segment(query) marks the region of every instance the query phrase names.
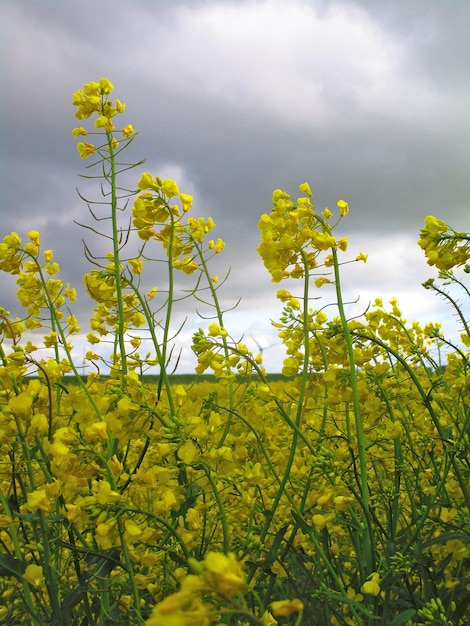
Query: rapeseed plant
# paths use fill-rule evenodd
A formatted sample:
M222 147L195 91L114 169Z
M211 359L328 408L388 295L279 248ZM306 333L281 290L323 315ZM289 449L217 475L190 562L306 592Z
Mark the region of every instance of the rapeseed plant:
M0 270L15 277L23 313L15 316L0 308L0 568L1 620L13 624L144 624L162 626L226 624L392 625L431 624L464 625L469 619L470 502L469 487L470 379L468 315L448 287L469 295L462 273L468 273L469 237L434 217L427 217L418 243L439 274L424 285L448 301L461 323L461 347L448 342L438 325L405 321L395 298L385 305L379 297L360 318L349 319L342 295L340 266L349 261L347 237L336 238L335 227L350 213L347 201L339 200L335 210L316 211L309 183L301 183L297 200L281 189L273 191L271 212L261 216L259 253L275 284L288 279L288 287L276 290L284 312L274 324L285 347L284 380L276 383L266 374L262 358L230 335L218 297L219 281L210 264L225 248L211 218L192 217L192 197L180 191L178 182L143 172L134 191L121 188L119 175L135 167L117 160L136 135L132 124L118 125L126 105L111 98L113 83L105 79L85 85L72 96L78 121L94 118L92 131L78 125L73 131L79 154L97 168L107 214L98 214L89 200L90 215L99 225L84 227L111 242L111 251L98 258L87 242L84 253L93 266L83 279L93 305L86 358L96 369L83 378L72 356L72 342L81 329L72 309L77 290L62 281L53 250L43 245L39 231L7 234L0 245ZM187 386L172 382L170 375L179 360L172 350L174 302L182 298L211 306L212 317L203 319L191 346L197 358L195 382ZM144 288L153 260L164 261L167 274L160 284ZM333 290L336 313L329 317L322 298L326 288ZM199 381L197 374L212 371L217 383ZM445 363L435 358L435 347L448 350ZM158 366L158 382L152 383L145 373ZM367 254L358 252L353 260L367 262ZM130 223L122 216L129 201ZM143 341L153 349L141 355Z

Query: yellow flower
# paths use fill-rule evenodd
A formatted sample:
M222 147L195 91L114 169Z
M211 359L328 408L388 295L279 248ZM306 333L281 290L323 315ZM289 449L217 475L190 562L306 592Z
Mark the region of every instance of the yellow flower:
M354 259L357 261L362 261L365 263L367 260L368 256L369 255L362 252L359 252L358 256Z
M87 341L91 344L96 344L100 343L100 339L93 333L88 333L86 337ZM95 355L94 352L91 358L96 358L94 357L98 355Z
M307 181L299 185L299 190L305 193L310 197L312 196L312 193L309 185Z
M349 211L348 203L347 202L343 200L339 200L337 203L337 205L339 208L341 217L343 217L347 215Z
M204 572L202 576L212 589L224 595L230 596L245 589L245 576L241 564L237 560L234 553L225 554L214 552L208 552L203 563Z
M131 338L130 342L132 346L136 349L137 349L140 347L141 343L141 337L137 336L135 336Z
M213 623L208 614L210 609L210 605L204 603L198 598L194 594L186 593L183 588L180 592L174 593L168 596L154 607L150 618L145 622L145 626L208 626ZM183 582L183 586L191 577L189 575Z
M193 198L191 195L182 193L181 192L180 196L183 212L187 212L191 209L192 205Z
M85 429L84 434L84 438L86 442L108 441L107 423L103 421L92 424Z
M424 218L425 227L424 232L432 238L447 231L449 227L444 221L438 219L433 216L428 216Z
M336 496L333 500L335 508L338 511L346 511L349 507L352 502L353 502L353 498L348 496Z
M138 189L143 190L149 189L158 190L159 186L158 181L149 173L143 173L138 183ZM142 197L146 197L144 194ZM137 200L136 202L135 204L137 204Z
M109 94L114 88L113 84L106 78L101 78L99 84L99 86L101 94Z
M72 333L76 333L80 331L81 329L79 325L78 326L78 321L76 317L74 315L70 315L66 320L69 332Z
M77 149L79 153L81 158L87 158L92 155L93 155L95 151L95 147L93 144L85 142L79 142L77 145Z
M78 126L72 130L72 135L75 137L84 136L88 135L88 131L83 127L82 126Z
M131 267L132 272L135 274L140 274L142 273L143 263L142 259L130 259L128 262Z
M131 136L135 134L135 131L132 125L130 124L129 124L122 129L122 134L123 138L126 138Z
M125 521L125 525L126 531L132 538L136 538L143 534L142 533L142 529L132 520L129 519Z
M115 137L113 137L111 141L111 147L113 150L117 150L118 146L119 148L119 143ZM107 148L108 152L109 150L109 145Z
M17 395L11 397L8 403L8 406L15 416L24 418L30 416L33 402L34 398L28 392L22 392Z
M224 248L225 246L225 242L221 239L219 238L215 244L214 240L210 240L208 243L208 248L213 250L217 254L221 252Z
M195 446L192 441L187 441L183 446L179 448L178 453L177 452L179 458L184 461L184 463L188 464L192 463L197 453L197 450Z
M375 572L369 576L367 581L362 585L361 589L362 593L367 594L374 596L378 596L380 594L379 575L377 572Z
M323 529L327 524L329 520L328 516L327 516L320 514L316 514L312 516L312 521L317 531L319 531Z
M455 508L450 509L446 507L443 507L441 511L439 516L441 520L445 523L451 522L457 515L458 513L457 509Z
M28 237L30 238L31 242L37 246L41 245L40 244L40 233L37 231L33 230L28 232Z
M0 528L8 528L12 522L12 518L9 516L4 514L0 514Z
M98 503L102 505L111 504L115 503L116 501L120 499L120 494L117 492L112 490L109 482L105 480L100 480L96 485L96 499Z
M79 519L81 512L81 506L74 504L65 504L65 505L61 512L62 512L69 522L75 522Z
M115 454L108 462L108 465L114 476L115 475L116 476L122 471L123 467L122 463L118 460L118 459Z
M94 81L90 81L90 82L84 85L84 95L89 98L98 96L100 92L100 84Z
M150 291L147 292L146 296L148 300L150 300L154 299L157 293L158 289L157 287L153 287Z
M39 510L45 513L49 512L50 508L50 500L45 489L39 489L27 494L27 502L23 507L31 512L35 512Z
M40 587L44 582L43 567L39 566L35 564L31 564L27 566L23 576L27 582L35 587Z
M179 195L179 189L177 184L174 180L168 179L167 179L162 182L161 188L163 193L169 198Z
M119 416L124 416L128 417L130 415L134 415L137 410L139 409L139 405L133 402L130 398L126 396L122 396L117 404L117 412Z
M282 289L277 290L276 295L277 298L283 302L287 302L292 296L290 292L286 289L282 288Z
M47 264L45 267L46 273L52 276L60 272L60 267L58 263L54 262L53 263ZM56 301L56 309L57 307L57 299Z
M348 239L347 237L343 237L337 241L337 247L342 251L346 251L347 249L348 243Z
M126 105L123 103L118 99L116 99L116 109L117 113L121 114L124 112Z
M110 132L110 131L114 130L115 126L111 119L105 116L100 116L95 120L94 125L95 128L102 128L107 131Z
M312 231L311 236L312 246L318 250L326 250L337 245L337 243L334 237L326 232Z
M219 324L217 322L213 322L209 325L208 330L208 335L213 337L222 336L220 337L225 337L229 334L228 333L225 329L221 328Z
M272 613L275 617L282 617L290 615L294 613L298 613L304 609L304 605L302 601L298 599L294 599L292 600L287 600L275 601L270 604L270 609Z
M266 610L263 614L261 618L261 623L265 626L275 626L279 623L278 622L269 611Z
M316 287L320 289L323 285L328 284L331 282L328 278L324 276L319 276L321 277L316 278L314 282Z

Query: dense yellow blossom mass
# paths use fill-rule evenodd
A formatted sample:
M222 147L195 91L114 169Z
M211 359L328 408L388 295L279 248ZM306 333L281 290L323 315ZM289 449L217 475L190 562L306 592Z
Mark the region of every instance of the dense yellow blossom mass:
M337 238L335 228L349 214L349 203L340 199L335 210L316 211L309 182L301 183L299 199L278 188L272 194L272 209L260 217L260 256L274 283L289 281L275 293L284 308L273 324L285 349L282 376L266 375L262 355L250 352L242 337L232 337L218 289L224 284L210 266L224 250L224 240L213 237L214 219L192 216L193 197L180 191L178 182L146 172L140 175L135 194L119 186L120 153L135 137L133 125L118 126L126 105L110 100L113 84L105 78L86 84L72 96L78 121L92 118L93 144L81 140L90 132L80 125L72 131L80 156L95 158L102 195L89 205L94 227L86 227L110 247L100 255L86 242L84 252L91 265L83 280L94 307L88 330L73 312L77 290L62 280L59 263L38 231L6 234L0 244L0 272L16 282L19 312L0 310L0 618L4 624L111 624L173 626L320 624L367 626L376 623L462 625L468 622L469 564L470 339L468 313L450 288L468 297L469 234L455 232L443 221L428 215L418 243L439 274L424 285L445 299L460 322L460 344L446 339L439 324L406 321L395 298L385 305L379 296L359 317L348 317L341 286L341 267L348 259L348 237ZM173 343L183 327L175 322L175 304L182 302L201 319L190 346L197 358L196 373L188 383L172 377L181 359ZM71 343L82 333L89 372L83 376ZM352 252L352 261L367 261L367 253Z

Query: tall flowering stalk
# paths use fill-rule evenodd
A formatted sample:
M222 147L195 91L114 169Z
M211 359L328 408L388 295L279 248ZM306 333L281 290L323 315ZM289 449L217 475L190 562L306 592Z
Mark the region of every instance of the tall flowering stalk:
M273 505L271 520L274 515L297 453L298 433L303 427L303 418L306 411L308 382L312 366L312 358L315 353L316 325L315 320L325 321L326 316L320 311L313 312L310 306L311 286L318 288L333 282L336 287L336 300L339 316L336 333L343 334L346 350L345 360L351 387L356 443L359 456L359 479L360 485L358 499L364 519L362 532L364 540L360 560L363 564L363 575L365 579L374 572L374 537L370 519L367 465L365 448L366 444L362 426L353 344L345 312L340 281L340 263L337 251L344 252L347 248L347 238L336 240L334 230L338 223L348 212L348 204L342 200L338 202L339 218L334 225L329 224L334 214L328 209L317 215L312 202L312 193L307 182L299 187L306 194L294 203L288 194L278 189L273 194L273 211L268 215L263 215L259 224L262 242L259 247L259 253L274 282L289 279L303 279L303 293L301 301L284 288L277 291L278 298L286 303L279 334L286 346L289 356L285 359L283 372L287 375L300 375L296 408L295 427L283 481ZM340 592L345 593L344 588L337 577L333 576ZM361 253L356 260L365 261L367 257ZM333 280L329 277L330 267L333 272ZM348 425L349 437L353 436ZM334 570L329 562L329 569Z

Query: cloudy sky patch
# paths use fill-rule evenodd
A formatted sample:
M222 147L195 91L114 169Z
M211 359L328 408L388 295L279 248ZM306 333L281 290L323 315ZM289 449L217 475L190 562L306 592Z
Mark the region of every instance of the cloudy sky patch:
M296 197L299 183L309 180L317 208L334 207L340 197L349 201L350 214L341 226L341 234L349 235L351 258L361 250L369 254L368 263L345 266L344 292L359 308L375 298L397 296L407 319L436 319L455 323L439 302L419 285L432 273L415 243L425 215L434 214L460 230L468 229L470 104L468 61L470 57L470 4L464 0L260 0L136 0L72 0L63 3L52 0L4 0L0 3L2 59L1 140L1 236L14 229L24 237L30 228L40 229L45 246L54 248L64 281L79 286L87 265L83 258L82 239L86 237L98 255L106 251L105 245L72 222L90 223L87 209L75 192L77 186L86 197L99 198L99 188L76 175L86 173L70 131L76 124L71 103L72 94L85 83L105 76L115 84L114 96L128 104L122 120L141 131L126 157L136 161L147 157L147 164L124 179L132 188L143 171L178 180L181 191L194 194L194 215L212 216L219 225L214 235L228 241L216 271L221 275L231 266L231 278L220 292L225 305L243 298L236 312L229 315L235 335L244 333L266 346L278 340L269 320L279 314L275 290L257 255L259 215L270 210L272 189L281 187ZM192 330L202 323L192 307L178 312L178 319L188 318L183 344L187 344ZM14 282L0 276L3 305L14 310ZM91 307L82 291L76 310L85 332ZM281 348L274 346L265 352L269 369L278 370L282 361ZM180 362L185 371L192 367L192 355L185 353Z

